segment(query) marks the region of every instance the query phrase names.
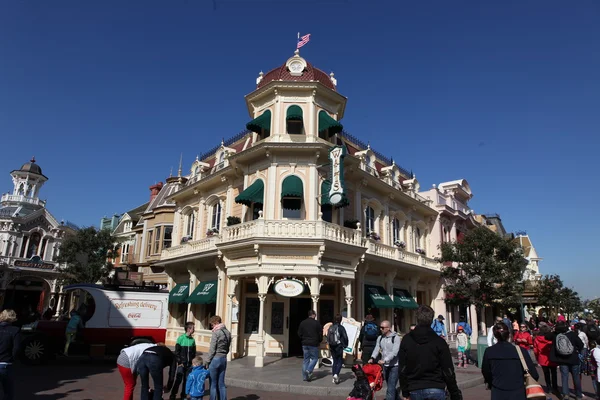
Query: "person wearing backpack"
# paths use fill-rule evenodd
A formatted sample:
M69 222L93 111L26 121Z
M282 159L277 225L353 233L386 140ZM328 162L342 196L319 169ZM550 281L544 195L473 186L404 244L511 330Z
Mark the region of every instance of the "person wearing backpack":
M585 332L588 337L588 340L591 341L598 343L598 342L600 338L600 331L597 325L595 324L593 319L589 318L588 318L586 322Z
M556 324L555 330L555 334L552 341L552 346L550 354L550 361L558 364L562 382L562 393L565 398L569 398L569 387L568 382L569 372L572 376L577 399L583 398L580 374L580 364L579 353L583 350L584 344L575 332L570 331L566 321L561 321Z
M358 341L360 345L361 359L363 363L367 363L371 356L375 347L375 345L380 333L379 331L379 327L371 314L366 314L365 321L359 335Z
M332 369L333 381L334 384L340 384L339 374L341 370L343 362L343 352L346 347L348 347L348 337L345 328L341 325L342 319L342 315L338 314L334 317L333 324L329 327L327 335L327 341L333 361Z
M384 378L387 384L386 396L386 400L397 400L397 387L399 376L399 351L401 339L396 332L392 331L390 321L385 320L381 322L380 327L382 334L376 341L376 345L371 357L368 362L380 364L383 368Z

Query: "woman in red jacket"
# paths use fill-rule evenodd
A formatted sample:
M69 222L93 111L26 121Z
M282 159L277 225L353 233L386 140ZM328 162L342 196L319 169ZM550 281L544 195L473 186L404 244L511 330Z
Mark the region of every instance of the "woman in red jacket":
M546 384L546 392L548 393L552 392L557 395L561 394L558 388L557 375L557 364L551 362L549 358L552 346L552 335L550 327L544 323L540 323L539 332L533 343L534 352L540 366L542 367Z

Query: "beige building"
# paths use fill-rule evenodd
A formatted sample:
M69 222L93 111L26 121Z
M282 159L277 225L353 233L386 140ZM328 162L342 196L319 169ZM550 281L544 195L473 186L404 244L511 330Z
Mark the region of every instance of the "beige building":
M359 140L343 132L339 121L343 118L347 99L337 91L337 80L314 67L296 53L285 64L257 78L257 89L245 97L251 121L245 131L196 159L186 178L173 178L160 192L165 194L154 208L152 203L136 227L141 235L137 251L141 256L140 262L164 268L171 292L170 316L166 342L171 345L182 332L185 320L196 321L196 343L207 349L210 339L209 316L220 314L233 334L232 357L255 356L255 366L262 366L264 355L301 355L301 346L295 332L310 309L315 309L321 323L329 323L337 312L360 321L368 311L381 319L393 319L395 309L398 329L405 332L414 319L416 303L432 305L438 314L446 314L439 281L440 265L432 257L436 250L431 234L438 215L431 202L418 194L419 185L414 176ZM172 224L171 246L166 246L164 236L157 240L157 229Z

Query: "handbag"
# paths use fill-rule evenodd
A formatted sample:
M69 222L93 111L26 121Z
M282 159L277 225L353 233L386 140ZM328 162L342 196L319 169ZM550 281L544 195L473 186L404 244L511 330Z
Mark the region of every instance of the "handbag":
M524 382L526 394L526 399L531 399L538 400L547 399L546 395L543 389L539 383L530 375L528 367L524 359L521 349L517 346L514 346L519 356L524 372Z

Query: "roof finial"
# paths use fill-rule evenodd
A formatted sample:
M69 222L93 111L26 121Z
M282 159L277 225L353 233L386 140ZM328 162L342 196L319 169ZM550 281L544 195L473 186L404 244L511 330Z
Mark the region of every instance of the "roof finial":
M296 49L294 53L295 56L298 57L299 57L299 54L300 50L298 49Z
M30 161L31 163L35 163L36 162L35 157L36 156L32 156L31 160Z
M222 138L221 145L221 147L224 147L224 138Z
M171 165L169 178L173 177L172 176L173 168Z
M181 177L182 169L182 154L181 152L180 159L180 160L178 172L178 177Z
M264 74L262 70L259 73L259 75L257 79L256 80L256 84L258 85L262 80L264 76Z
M334 76L334 72L331 72L330 74L330 78L332 82L335 85L333 86L337 86L337 80Z
M198 154L196 157L196 161L199 161L199 157Z

